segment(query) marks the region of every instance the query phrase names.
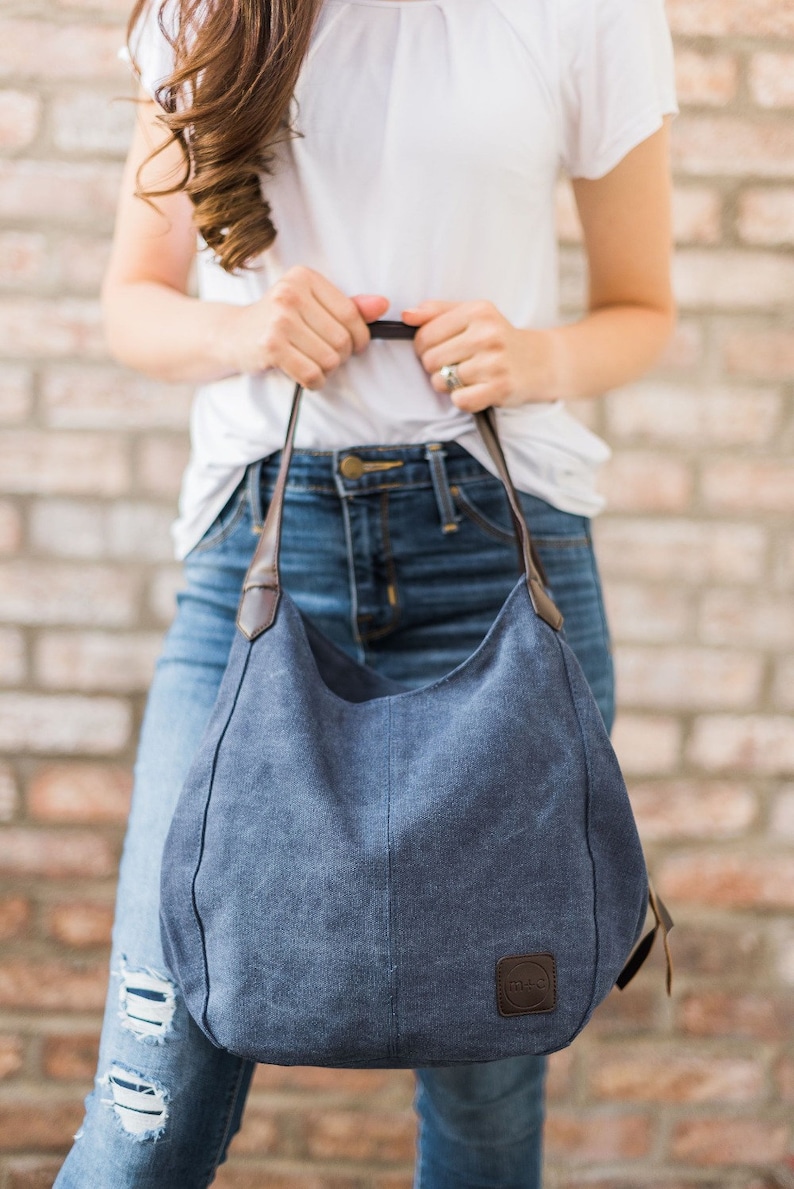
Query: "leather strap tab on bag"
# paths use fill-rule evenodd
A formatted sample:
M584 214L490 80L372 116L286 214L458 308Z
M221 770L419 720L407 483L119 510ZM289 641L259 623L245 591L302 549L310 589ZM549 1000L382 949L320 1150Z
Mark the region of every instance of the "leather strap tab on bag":
M655 918L655 923L651 930L641 939L617 979L616 984L621 991L632 980L650 954L658 931L661 930L666 962L666 988L668 996L671 996L673 969L668 935L673 926L673 921L664 903L649 882L649 904Z
M274 621L280 595L279 554L284 498L303 388L297 383L294 391L292 407L275 488L262 531L244 582L237 618L237 626L247 639L252 640L268 629ZM545 590L543 570L534 548L518 497L510 476L498 436L494 411L489 409L475 414L475 422L505 488L517 539L521 571L525 574L529 596L535 613L556 631L562 627L563 617ZM369 324L372 339L413 339L417 329L395 321L381 321Z

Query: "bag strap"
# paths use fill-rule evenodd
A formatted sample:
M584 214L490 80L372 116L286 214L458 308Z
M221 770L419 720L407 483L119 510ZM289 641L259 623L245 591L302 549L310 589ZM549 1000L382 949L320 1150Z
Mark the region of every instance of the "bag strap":
M249 640L253 640L269 628L274 621L280 595L279 558L284 499L302 393L301 384L296 384L277 480L264 525L244 582L237 617L237 626ZM493 408L474 414L477 427L505 488L518 544L520 567L526 578L528 592L535 613L555 630L559 630L564 619L545 590L543 570L533 544L517 493L511 479L500 443ZM371 337L383 339L413 339L417 329L400 322L380 321L370 324Z
M629 958L616 981L617 987L622 991L640 969L651 952L657 934L661 929L666 963L666 988L668 996L671 996L673 970L671 953L669 945L669 932L673 925L673 921L663 901L649 881L649 904L655 919L655 923L651 930L642 938Z

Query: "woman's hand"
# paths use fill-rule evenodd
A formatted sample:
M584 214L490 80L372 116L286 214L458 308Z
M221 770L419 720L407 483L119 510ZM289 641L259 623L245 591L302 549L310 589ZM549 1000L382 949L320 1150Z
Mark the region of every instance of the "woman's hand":
M491 302L482 301L457 303L428 301L402 312L404 322L420 328L414 340L415 350L430 377L433 388L442 394L449 391L441 372L442 366L454 364L464 386L449 393L451 401L463 411L476 412L491 406L511 406L554 399L554 341L548 332L515 328Z
M305 388L318 389L324 385L329 375L354 353L362 351L371 340L367 322L377 319L388 309L388 298L374 295L346 296L321 274L307 267L297 266L292 268L259 300L247 306L230 306L223 315L219 329L219 347L227 364L234 372L257 373L276 367Z

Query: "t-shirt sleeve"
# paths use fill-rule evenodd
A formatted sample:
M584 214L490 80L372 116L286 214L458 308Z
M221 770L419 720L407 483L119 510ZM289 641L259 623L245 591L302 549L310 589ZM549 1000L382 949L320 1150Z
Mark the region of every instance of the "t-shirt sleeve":
M560 45L560 71L562 130L562 163L570 176L594 179L606 175L630 150L661 127L663 115L677 113L673 48L663 0L566 0L561 6Z
M122 46L118 53L120 58L128 62L141 85L152 98L156 98L157 90L173 71L174 53L172 46L160 23L160 12L163 0L149 0L131 33L129 44ZM163 19L167 32L172 33L175 16L175 5L169 2L165 9Z

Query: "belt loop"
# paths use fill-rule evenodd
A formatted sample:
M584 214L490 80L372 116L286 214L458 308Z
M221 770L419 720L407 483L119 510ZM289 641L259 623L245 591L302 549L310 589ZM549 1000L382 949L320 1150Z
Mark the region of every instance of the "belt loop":
M261 533L263 527L264 519L261 491L261 476L262 468L265 458L261 458L247 465L247 490L248 500L252 521L252 528L255 533Z
M426 445L425 456L428 463L439 512L442 530L445 533L458 531L458 523L461 518L455 506L450 489L445 462L446 455L441 443L430 443Z

